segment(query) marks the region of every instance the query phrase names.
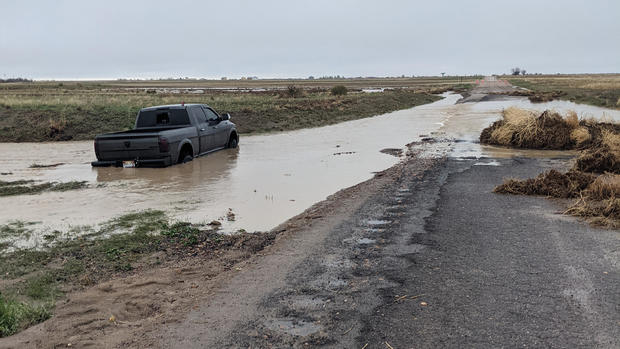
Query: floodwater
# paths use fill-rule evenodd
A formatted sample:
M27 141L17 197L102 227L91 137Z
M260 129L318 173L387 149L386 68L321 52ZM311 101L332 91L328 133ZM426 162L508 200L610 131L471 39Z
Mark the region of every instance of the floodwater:
M341 189L371 178L374 172L386 169L399 161L398 157L380 152L384 148L404 148L407 143L429 136L455 138L450 155L459 158L475 158L516 156L555 156L566 152L530 152L483 146L476 142L481 129L500 117L501 110L512 105L538 110L549 108L564 112L570 109L583 116L606 117L620 121L620 112L559 101L533 105L523 98L455 105L460 95L446 94L443 100L430 104L369 118L324 127L265 135L242 137L239 148L220 151L184 164L162 169L134 168L92 168L89 162L95 159L92 142L22 143L0 143L0 172L9 174L0 176L0 180L33 179L43 181L61 181L82 180L90 182L88 189L7 197L0 197L0 225L16 220L39 223L31 227L42 234L53 229L64 231L76 226L96 225L123 214L148 209L162 209L174 218L199 223L220 220L224 231L231 232L241 229L248 231L262 231L270 229ZM62 164L47 168L29 168L33 164ZM230 209L234 214L234 221L226 218Z

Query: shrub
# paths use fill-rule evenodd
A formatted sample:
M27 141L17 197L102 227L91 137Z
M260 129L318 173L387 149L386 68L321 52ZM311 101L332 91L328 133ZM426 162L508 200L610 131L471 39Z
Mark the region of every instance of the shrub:
M299 87L293 85L289 85L287 88L287 93L288 97L295 98L302 97L304 93L303 94L303 89Z
M331 94L337 96L346 95L348 91L345 85L337 85L331 88Z

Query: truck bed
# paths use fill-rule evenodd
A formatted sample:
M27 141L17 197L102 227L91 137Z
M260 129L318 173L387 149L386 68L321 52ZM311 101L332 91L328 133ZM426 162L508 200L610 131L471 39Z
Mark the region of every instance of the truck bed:
M182 125L180 126L174 126L142 128L125 131L109 133L97 136L95 140L95 148L98 161L93 163L93 166L109 166L113 165L120 166L123 161L133 160L144 165L146 164L167 166L173 163L177 159L172 159L170 151L162 152L159 143L160 137L166 138L170 143L174 142L177 134L182 133L188 134L195 133L195 127L191 125Z

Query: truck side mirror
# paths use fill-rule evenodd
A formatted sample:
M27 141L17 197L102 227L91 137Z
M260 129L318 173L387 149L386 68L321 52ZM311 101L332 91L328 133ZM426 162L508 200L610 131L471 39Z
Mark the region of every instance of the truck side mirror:
M221 117L223 121L230 120L230 114L228 113L226 113L221 116Z

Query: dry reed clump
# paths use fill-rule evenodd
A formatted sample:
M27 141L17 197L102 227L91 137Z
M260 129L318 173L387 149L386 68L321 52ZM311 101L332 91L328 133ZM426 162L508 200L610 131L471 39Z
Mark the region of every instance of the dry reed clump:
M558 198L578 198L565 213L584 218L594 224L614 228L620 227L620 175L612 174L595 175L573 170L563 174L555 170L551 170L541 174L535 178L523 180L509 179L499 186L495 188L494 192L508 194L535 195L543 195Z
M582 192L580 199L569 208L566 213L585 218L594 224L615 228L620 227L620 175L610 174L605 174L600 176Z
M481 143L496 145L509 146L520 148L541 149L572 149L576 143L575 138L583 139L587 138L583 130L577 131L572 138L573 131L579 128L579 120L576 114L572 113L565 118L555 112L545 111L538 116L530 111L514 107L511 107L503 111L503 118L483 130L480 137Z
M583 152L575 161L574 170L587 172L602 173L608 172L618 174L620 174L620 134L604 129L600 131L601 135L601 139L597 146L592 147Z
M553 169L541 174L535 178L525 179L527 180L509 179L494 189L496 193L523 195L540 195L558 198L572 198L579 197L580 193L596 180L596 176L578 171L570 171L564 174Z

